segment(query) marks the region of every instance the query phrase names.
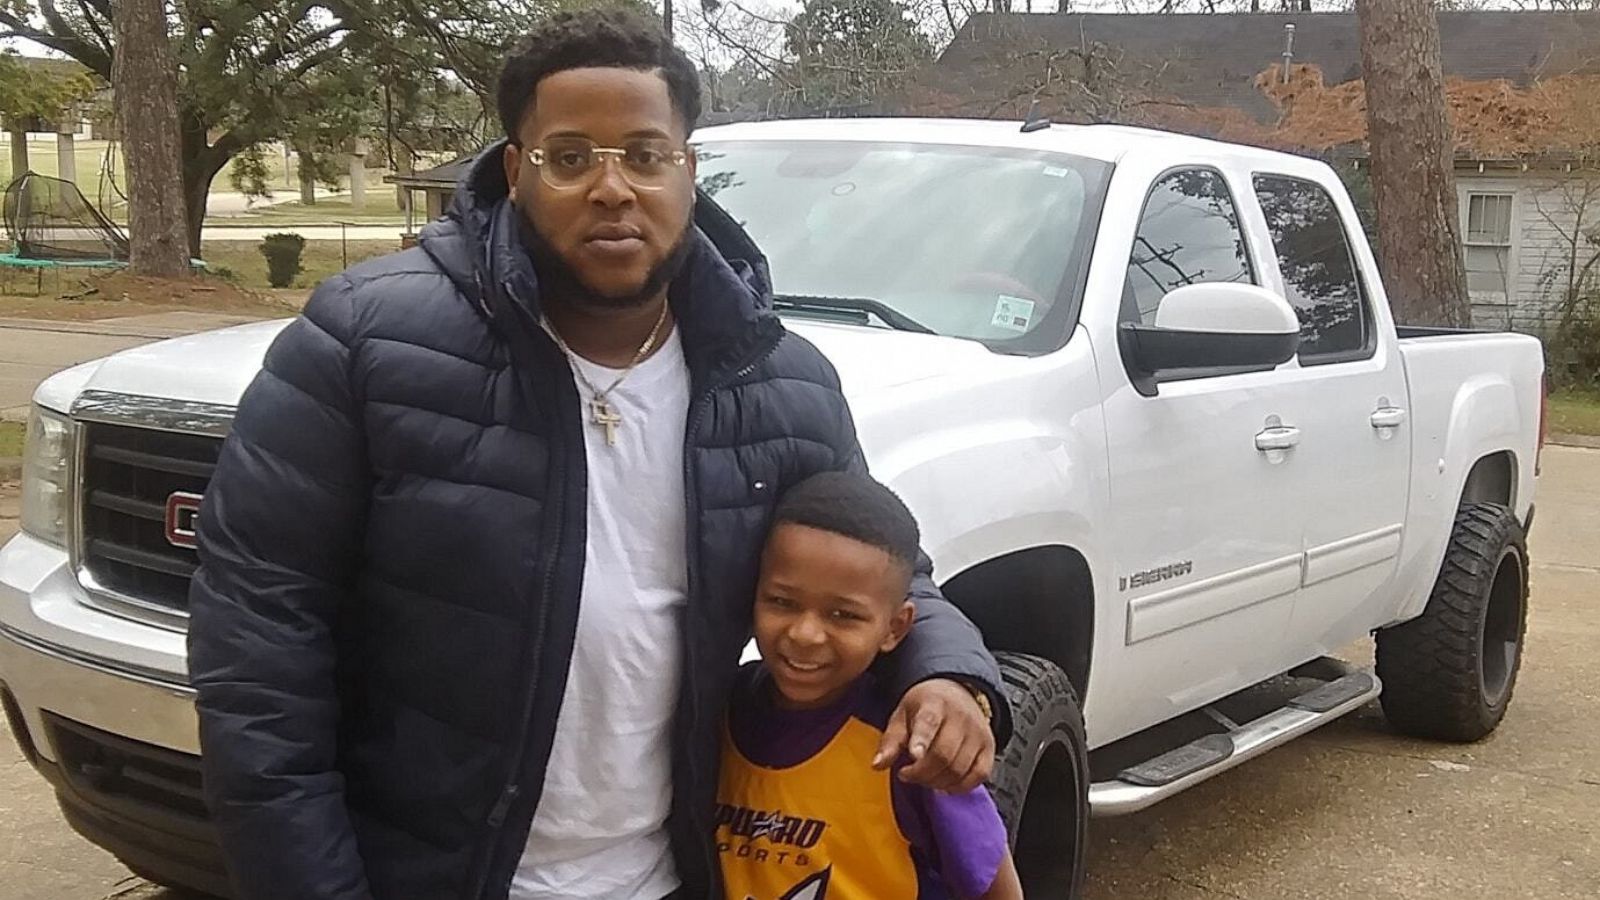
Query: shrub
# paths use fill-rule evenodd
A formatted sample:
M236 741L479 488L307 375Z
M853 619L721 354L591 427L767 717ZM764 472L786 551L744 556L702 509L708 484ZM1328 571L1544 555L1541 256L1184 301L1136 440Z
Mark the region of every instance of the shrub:
M285 288L291 286L296 276L303 271L301 260L306 241L302 236L292 233L274 233L266 236L259 248L268 265L268 281L271 286L278 288Z

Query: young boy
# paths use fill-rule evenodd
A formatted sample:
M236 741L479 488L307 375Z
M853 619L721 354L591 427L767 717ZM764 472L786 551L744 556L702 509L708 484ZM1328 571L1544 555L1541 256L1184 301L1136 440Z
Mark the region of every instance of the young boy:
M915 611L907 595L921 536L914 518L894 493L866 476L827 472L791 488L780 502L764 551L754 613L754 632L764 662L744 668L729 711L715 825L720 863L729 900L1012 900L1022 896L1002 820L984 788L954 796L907 784L871 764L893 703L879 692L868 669L879 654L895 649L911 628Z

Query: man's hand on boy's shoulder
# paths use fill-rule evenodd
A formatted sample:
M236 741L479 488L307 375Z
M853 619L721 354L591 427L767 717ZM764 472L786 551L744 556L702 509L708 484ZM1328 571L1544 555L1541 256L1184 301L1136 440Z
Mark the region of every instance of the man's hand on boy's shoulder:
M906 691L890 718L873 761L874 768L886 769L906 754L913 761L898 773L901 780L950 793L965 792L982 785L993 771L996 746L989 719L970 690L959 682L948 678L935 678L918 683Z

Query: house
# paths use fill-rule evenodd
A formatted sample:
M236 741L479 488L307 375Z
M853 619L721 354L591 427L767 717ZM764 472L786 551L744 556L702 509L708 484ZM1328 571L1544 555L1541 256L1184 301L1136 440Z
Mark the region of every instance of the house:
M1366 125L1358 24L1354 13L1129 15L1105 14L979 14L967 22L938 60L918 97L919 112L1018 117L1037 99L1043 112L1068 120L1129 122L1252 143L1364 165ZM1457 138L1456 167L1459 213L1475 324L1545 333L1556 326L1581 295L1600 295L1600 12L1440 12L1442 67Z
M473 153L425 170L408 174L398 173L385 176L384 182L395 184L402 193L402 205L406 215L405 230L402 235L402 243L408 246L413 242L421 225L443 216L459 180L466 172L477 154ZM423 195L423 217L417 218L415 196L418 192Z

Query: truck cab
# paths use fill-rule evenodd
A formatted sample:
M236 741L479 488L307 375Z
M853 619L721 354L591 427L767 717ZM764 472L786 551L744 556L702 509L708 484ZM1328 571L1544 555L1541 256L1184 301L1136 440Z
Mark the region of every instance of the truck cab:
M1542 354L1536 339L1508 334L1399 331L1351 201L1331 169L1315 161L1224 143L1112 126L1021 128L1018 123L894 119L740 124L697 132L701 192L741 221L769 257L784 324L817 345L839 369L872 470L916 511L942 588L980 628L1002 664L1019 726L993 778L1030 895L1069 897L1079 888L1088 818L1139 810L1376 699L1401 730L1442 739L1476 740L1498 724L1515 684L1526 604L1525 529L1532 515L1540 426ZM238 401L283 323L268 322L156 344L64 371L38 388L26 457L22 533L0 550L0 699L27 757L55 786L70 824L150 878L225 896L230 891L200 792L197 731L185 655L187 583L196 566L194 520ZM1332 659L1342 647L1376 633L1376 672ZM1233 709L1244 692L1288 677L1289 694L1243 714Z

